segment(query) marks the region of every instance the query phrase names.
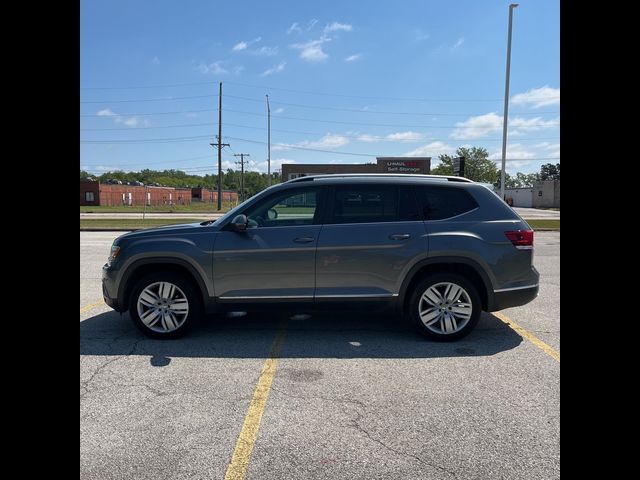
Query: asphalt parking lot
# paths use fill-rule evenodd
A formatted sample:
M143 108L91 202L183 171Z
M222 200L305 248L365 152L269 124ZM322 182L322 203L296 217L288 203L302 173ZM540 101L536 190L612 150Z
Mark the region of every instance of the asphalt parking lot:
M536 232L534 262L541 275L540 297L526 306L505 310L497 316L484 314L475 332L457 343L429 343L396 318L372 313L316 315L305 319L283 314L208 319L183 339L168 341L149 340L136 330L126 314L121 316L101 302L100 272L117 232L80 232L80 349L81 479L219 479L226 478L269 479L449 479L559 479L559 355L559 331L559 232ZM270 352L276 338L281 342L279 352ZM509 319L517 323L516 330L507 325Z

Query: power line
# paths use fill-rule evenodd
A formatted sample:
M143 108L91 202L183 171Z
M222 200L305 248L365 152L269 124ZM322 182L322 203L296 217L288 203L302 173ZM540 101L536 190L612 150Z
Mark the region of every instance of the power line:
M435 112L431 113L427 112L408 112L386 111L351 108L335 107L316 105L311 105L277 101L272 103L279 105L292 106L299 108L336 111L341 111L357 113L416 116L476 116L486 114L484 113L453 113ZM203 95L179 97L173 97L153 98L133 100L110 100L80 101L80 104L98 104L121 103L128 103L181 100L218 97L213 93L212 95ZM520 115L533 115L558 114L560 111L541 111L537 112L511 112ZM260 103L264 100L259 99L227 94L225 98L232 98L247 101ZM141 114L121 114L124 115L143 115Z
M309 105L277 101L272 102L277 105L293 106L301 108L337 111L343 111L347 112L360 113L402 115L431 116L477 116L486 114L486 112L482 113L439 113L409 112L387 111L334 107L315 105ZM560 111L546 111L542 112L512 112L513 114L524 115L558 114ZM226 95L226 97L248 101L257 102L262 102L262 100L234 95Z
M133 132L138 130L161 129L171 128L194 127L206 126L207 127L215 126L215 123L201 123L199 124L188 124L161 126L138 127L134 128L129 127L115 128L81 128L80 131L128 131ZM281 129L270 129L275 132L322 136L327 134L327 132L315 132ZM225 123L225 125L234 127L267 131L267 127L258 127L246 125L230 123ZM559 136L553 137L533 137L518 139L518 141L533 141L542 140L559 139ZM368 135L367 139L379 141L398 141L378 135ZM338 135L348 138L359 139L365 134L356 135L343 134ZM501 138L481 138L477 140L488 141L501 141ZM431 138L420 138L415 141L433 140L432 141L440 140L444 141L443 139Z
M389 114L404 115L429 116L459 116L463 117L470 116L478 116L485 115L493 112L477 113L464 113L456 114L434 113L386 112L388 111L376 111L349 109L343 109L335 107L305 106L305 108L325 109L329 110L344 111L360 113ZM145 116L166 115L196 113L210 112L218 109L200 109L198 110L188 110L160 112L145 112L131 113L91 114L81 113L79 117L95 117L110 118L128 116L134 117L137 116ZM518 115L558 114L559 111L555 112L511 112ZM274 115L278 118L299 120L331 122L327 120L318 120L284 116L285 115ZM267 116L263 114L227 109L223 109L226 111L251 115ZM273 102L278 103L282 104L282 102Z
M359 156L374 157L380 156L380 153L370 154L328 150L297 146L294 145L277 143L272 145L283 147L287 149L294 149L299 150L312 151L335 154ZM249 143L266 144L266 142L227 136L225 138L232 140L248 142ZM559 160L559 157L546 157L544 158L521 158L509 159L510 161L517 160Z
M283 88L243 83L239 82L227 81L228 84L268 90L280 91L310 95L326 96L348 98L372 99L387 100L412 101L435 102L499 102L503 100L499 98L493 99L435 99L404 97L370 96L330 93L328 92L317 92ZM218 81L210 81L206 82L197 82L170 84L108 87L80 87L81 90L115 90L167 88L202 85L212 85L218 83Z
M199 95L195 96L175 97L154 98L148 99L121 100L107 100L85 101L80 101L80 104L89 104L112 103L129 103L142 102L165 101L169 101L191 99L202 98L206 98L217 97L217 94L210 95Z

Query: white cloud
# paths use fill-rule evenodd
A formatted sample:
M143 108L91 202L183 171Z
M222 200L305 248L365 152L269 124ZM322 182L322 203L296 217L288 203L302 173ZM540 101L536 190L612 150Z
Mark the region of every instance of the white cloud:
M242 41L233 46L232 50L235 51L240 51L246 49L248 45L246 42Z
M439 156L443 154L450 154L454 153L456 149L452 146L441 141L435 141L418 148L408 152L403 155L408 156L425 156L434 158Z
M430 34L423 32L421 29L417 28L414 32L414 38L416 42L420 42L430 38Z
M299 34L305 31L309 31L310 30L315 26L318 21L317 19L311 19L307 24L305 28L300 27L300 25L298 22L294 22L287 30L287 35L291 34L291 33L295 32Z
M451 138L460 139L476 139L484 137L492 133L502 132L503 124L503 116L491 112L486 114L477 116L473 116L462 122L456 122L456 129L450 134ZM529 132L552 128L559 126L559 118L546 120L541 117L530 118L516 117L509 121L509 135L519 136Z
M384 141L403 142L413 142L420 141L424 140L424 135L417 132L408 131L404 132L391 133L385 136L379 136L367 134L358 134L356 138L360 141L368 143L372 143Z
M146 119L141 118L138 116L125 117L116 113L109 108L107 108L97 112L96 116L107 117L113 117L114 122L119 124L123 124L129 127L136 127L140 125L147 126L151 123Z
M462 122L457 122L456 125L458 128L453 131L450 136L456 139L475 139L483 137L491 133L501 131L502 127L502 117L492 112L486 114L472 117Z
M352 25L348 24L342 24L334 21L334 22L325 26L323 32L327 33L335 31L345 31L349 32L352 31Z
M296 160L283 158L277 159L271 159L271 173L273 173L277 170L281 169L283 164L293 164L298 162L294 161ZM260 162L256 162L255 167L258 171L264 172L266 173L268 169L268 161L267 160Z
M218 75L230 73L226 69L221 66L222 61L217 61L208 65L203 62L199 63L198 69L201 73L206 74Z
M277 114L282 113L284 112L284 108L280 107L281 108L278 108L273 112Z
M533 131L552 128L559 126L559 118L547 120L545 120L541 117L530 118L526 119L521 117L517 117L510 121L509 120L510 134L518 135Z
M360 141L369 143L373 143L378 142L383 140L383 137L376 136L368 134L360 134L362 135L358 135L357 139Z
M361 52L356 54L353 54L349 56L344 59L347 62L353 62L359 60L362 56Z
M338 148L345 145L349 143L349 141L346 137L329 133L317 141L312 142L304 141L299 143L299 146L302 146L314 148Z
M262 46L260 49L254 50L251 53L255 55L266 56L272 56L277 54L278 52L278 48L277 46L273 47Z
M278 73L284 70L286 63L287 62L281 62L280 64L276 65L271 68L264 71L261 75L262 76L267 76L276 73Z
M455 44L450 48L455 49L456 49L460 47L464 42L464 37L460 37Z
M241 41L237 43L237 44L233 46L232 51L241 51L246 49L251 45L255 43L257 43L261 41L261 37L257 37L252 40L248 41Z
M298 22L294 22L289 28L286 33L288 35L294 32L301 33L302 31L302 30L299 26Z
M240 75L240 74L244 69L244 67L240 65L233 67L233 74L236 75Z
M543 87L535 89L531 89L526 92L515 95L511 98L511 103L515 105L531 106L533 108L538 108L543 106L556 105L560 103L560 89L552 88L547 85L543 86Z
M525 146L521 144L513 144L507 145L506 156L506 163L507 169L510 173L516 171L516 169L526 166L532 163L532 159L536 158L536 154L535 151L529 149ZM498 165L499 169L501 165L501 149L498 149L488 156L492 160Z
M424 139L424 135L420 133L411 131L402 132L394 133L390 134L385 137L387 140L404 142L419 141Z
M332 148L338 148L348 144L350 140L345 136L328 133L316 141L309 141L307 140L293 144L281 144L272 146L272 150L278 151L283 150L289 150L294 147L315 148L323 149Z
M323 36L319 39L300 44L294 44L290 46L292 48L300 50L300 58L306 61L313 62L321 62L327 59L329 55L322 50L322 45L331 40L330 38Z
M560 157L560 143L541 142L535 145L536 148L539 148L545 151L545 157L547 156L556 157Z

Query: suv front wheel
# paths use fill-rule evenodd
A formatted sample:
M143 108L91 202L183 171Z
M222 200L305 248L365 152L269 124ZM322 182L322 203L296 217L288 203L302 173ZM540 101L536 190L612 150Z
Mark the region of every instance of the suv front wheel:
M481 311L481 304L479 295L474 285L463 277L457 274L437 273L424 278L416 286L409 301L408 312L411 321L417 329L429 339L441 341L451 341L459 339L470 333L478 322Z
M153 338L176 338L184 334L187 330L201 315L201 306L195 289L191 283L181 275L171 272L159 272L144 276L136 284L130 296L129 313L134 323L144 334Z

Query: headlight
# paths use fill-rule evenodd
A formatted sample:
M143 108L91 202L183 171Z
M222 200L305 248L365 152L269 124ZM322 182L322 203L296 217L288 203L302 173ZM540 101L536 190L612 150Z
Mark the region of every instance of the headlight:
M111 248L110 254L107 261L107 265L110 266L117 257L119 254L121 249L120 246L112 245Z

